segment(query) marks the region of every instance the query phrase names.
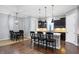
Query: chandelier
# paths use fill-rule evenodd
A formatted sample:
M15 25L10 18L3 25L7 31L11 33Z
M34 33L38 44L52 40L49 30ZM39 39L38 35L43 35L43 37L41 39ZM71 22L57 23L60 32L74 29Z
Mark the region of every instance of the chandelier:
M40 15L41 11L40 13L41 9L40 8L38 9L39 13L39 18L37 19L41 20Z
M18 25L18 21L19 22L17 18L19 17L17 17L18 13L17 11L16 13L15 20L15 24Z

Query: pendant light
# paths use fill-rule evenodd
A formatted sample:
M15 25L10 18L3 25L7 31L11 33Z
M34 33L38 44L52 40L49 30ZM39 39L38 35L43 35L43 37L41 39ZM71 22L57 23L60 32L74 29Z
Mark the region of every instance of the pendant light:
M46 24L46 19L47 19L46 15L47 7L45 5L45 22Z
M38 9L39 13L39 18L37 19L41 20L40 15L41 11L40 13L41 9L40 8Z
M51 20L52 24L54 22L53 11L54 5L50 5L52 6L52 22Z

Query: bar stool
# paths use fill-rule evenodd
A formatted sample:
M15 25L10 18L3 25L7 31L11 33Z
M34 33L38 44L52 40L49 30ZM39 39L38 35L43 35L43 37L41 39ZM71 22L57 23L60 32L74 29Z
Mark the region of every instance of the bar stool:
M37 36L34 31L30 31L31 41L31 46L34 41L34 45L37 41L38 43L38 39Z
M42 44L43 33L41 32L37 32L38 42L38 47L41 42Z
M52 49L54 47L56 50L56 39L53 38L53 33L51 32L47 32L46 35L46 49L48 45L50 46L51 46L50 43L52 43ZM48 43L49 43L50 44L48 44Z

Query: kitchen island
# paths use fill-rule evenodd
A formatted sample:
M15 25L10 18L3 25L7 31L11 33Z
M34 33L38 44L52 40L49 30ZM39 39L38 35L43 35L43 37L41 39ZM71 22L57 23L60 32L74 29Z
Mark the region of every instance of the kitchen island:
M60 49L61 47L61 43L60 45L61 41L60 43L61 35L61 33L54 32L52 31L54 33L53 36L54 34L54 39L56 39L56 49ZM41 29L37 29L36 33L39 31L44 33L42 34L46 34L46 32L48 32L46 28L39 28ZM50 45L50 47L51 47L51 46Z
M65 40L65 36L61 35L66 32L66 28L55 28L55 29L50 32L53 32L54 34L54 39L56 39L56 48L59 49L61 48L61 39L63 39L63 36ZM45 28L38 28L36 32L38 32L39 31L44 33L44 34L49 31Z

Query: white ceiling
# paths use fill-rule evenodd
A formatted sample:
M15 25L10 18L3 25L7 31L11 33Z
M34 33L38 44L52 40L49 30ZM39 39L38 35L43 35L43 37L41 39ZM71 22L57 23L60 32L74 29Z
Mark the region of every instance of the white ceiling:
M0 5L0 13L4 13L8 14L15 15L16 12L20 13L18 15L18 16L23 17L29 16L38 17L39 15L39 11L38 10L40 7L41 11L41 15L40 13L41 17L44 17L45 15L45 11L44 7L46 6L47 8L47 16L51 17L52 15L52 7L50 5ZM77 7L77 5L55 5L53 11L53 15L56 16L63 15L70 10L71 10Z

